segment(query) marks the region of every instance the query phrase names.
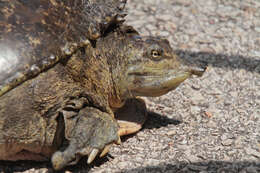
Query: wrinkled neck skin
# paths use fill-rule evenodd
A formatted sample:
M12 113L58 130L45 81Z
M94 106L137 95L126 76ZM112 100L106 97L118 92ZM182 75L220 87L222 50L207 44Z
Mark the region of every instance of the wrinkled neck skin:
M120 44L120 40L114 39L113 41L108 43L107 45L107 40L98 41L96 46L100 49L96 49L95 54L98 55L103 58L106 59L109 71L106 73L110 74L110 78L111 86L109 94L109 99L108 99L110 106L111 107L115 109L119 108L123 106L126 99L131 98L132 98L130 91L128 91L127 75L127 63L128 65L127 56L127 52L126 48L128 48L124 46L124 43Z

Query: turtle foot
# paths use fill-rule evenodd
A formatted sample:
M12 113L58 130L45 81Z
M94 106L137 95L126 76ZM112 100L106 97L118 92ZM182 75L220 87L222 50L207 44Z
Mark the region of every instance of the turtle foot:
M109 146L120 141L120 137L118 135L118 127L117 123L112 116L95 108L87 107L79 111L78 116L68 117L64 117L65 121L65 137L69 142L68 147L63 151L58 151L54 153L51 160L52 160L53 167L55 170L59 170L63 168L68 165L73 165L77 163L80 159L80 158L84 156L88 156L88 164L92 162L100 152L100 156L104 156L109 150Z
M115 117L117 120L120 128L119 129L119 133L118 131L119 136L128 135L134 133L135 133L141 129L143 127L142 126L147 118L147 112L145 103L143 99L139 98L134 98L132 99L128 99L123 107L119 109L115 112Z

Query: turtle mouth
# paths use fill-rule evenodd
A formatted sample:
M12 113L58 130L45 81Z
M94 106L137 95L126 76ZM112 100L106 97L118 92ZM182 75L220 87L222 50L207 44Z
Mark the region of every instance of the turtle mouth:
M177 73L178 72L178 68L171 69L171 68L149 67L142 67L144 68L136 67L138 68L133 68L129 70L128 75L131 76L139 76L156 77L161 77L167 75L173 75Z
M132 78L132 84L130 88L132 94L136 96L148 96L153 97L160 96L167 93L172 90L173 90L180 85L179 84L183 82L185 80L192 75L189 71L183 72L178 72L175 70L161 70L160 73L152 72L154 73L144 72L135 72L129 73L130 78Z
M163 95L167 93L172 90L176 89L182 82L193 75L200 76L198 77L202 76L206 69L207 68L184 68L180 67L180 68L169 69L167 68L163 69L155 68L149 68L141 69L134 71L128 73L131 83L129 88L132 94L136 96L142 96L155 97Z

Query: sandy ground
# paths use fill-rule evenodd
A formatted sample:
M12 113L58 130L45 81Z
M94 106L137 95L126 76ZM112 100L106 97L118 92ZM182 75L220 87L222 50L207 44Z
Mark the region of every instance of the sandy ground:
M184 82L177 90L158 98L148 98L149 117L143 129L136 134L124 138L121 146L114 146L106 157L98 160L87 166L85 158L76 166L66 168L65 172L92 172L96 173L115 172L123 172L132 173L143 172L184 173L188 172L207 173L255 173L260 172L260 0L149 0L128 0L128 14L126 23L133 26L143 35L153 35L167 37L179 56L187 60L192 59L195 63L200 60L209 62L209 67L203 78L193 78ZM4 172L51 172L50 163L16 162L18 163L0 162L0 169Z

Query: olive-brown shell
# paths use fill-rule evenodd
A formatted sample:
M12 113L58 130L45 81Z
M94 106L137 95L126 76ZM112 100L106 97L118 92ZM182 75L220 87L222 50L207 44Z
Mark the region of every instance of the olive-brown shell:
M0 3L0 96L16 86L33 77L45 70L51 67L62 59L70 56L76 49L89 43L89 39L98 39L110 24L123 21L119 20L124 16L123 11L126 0L30 0L1 0Z

